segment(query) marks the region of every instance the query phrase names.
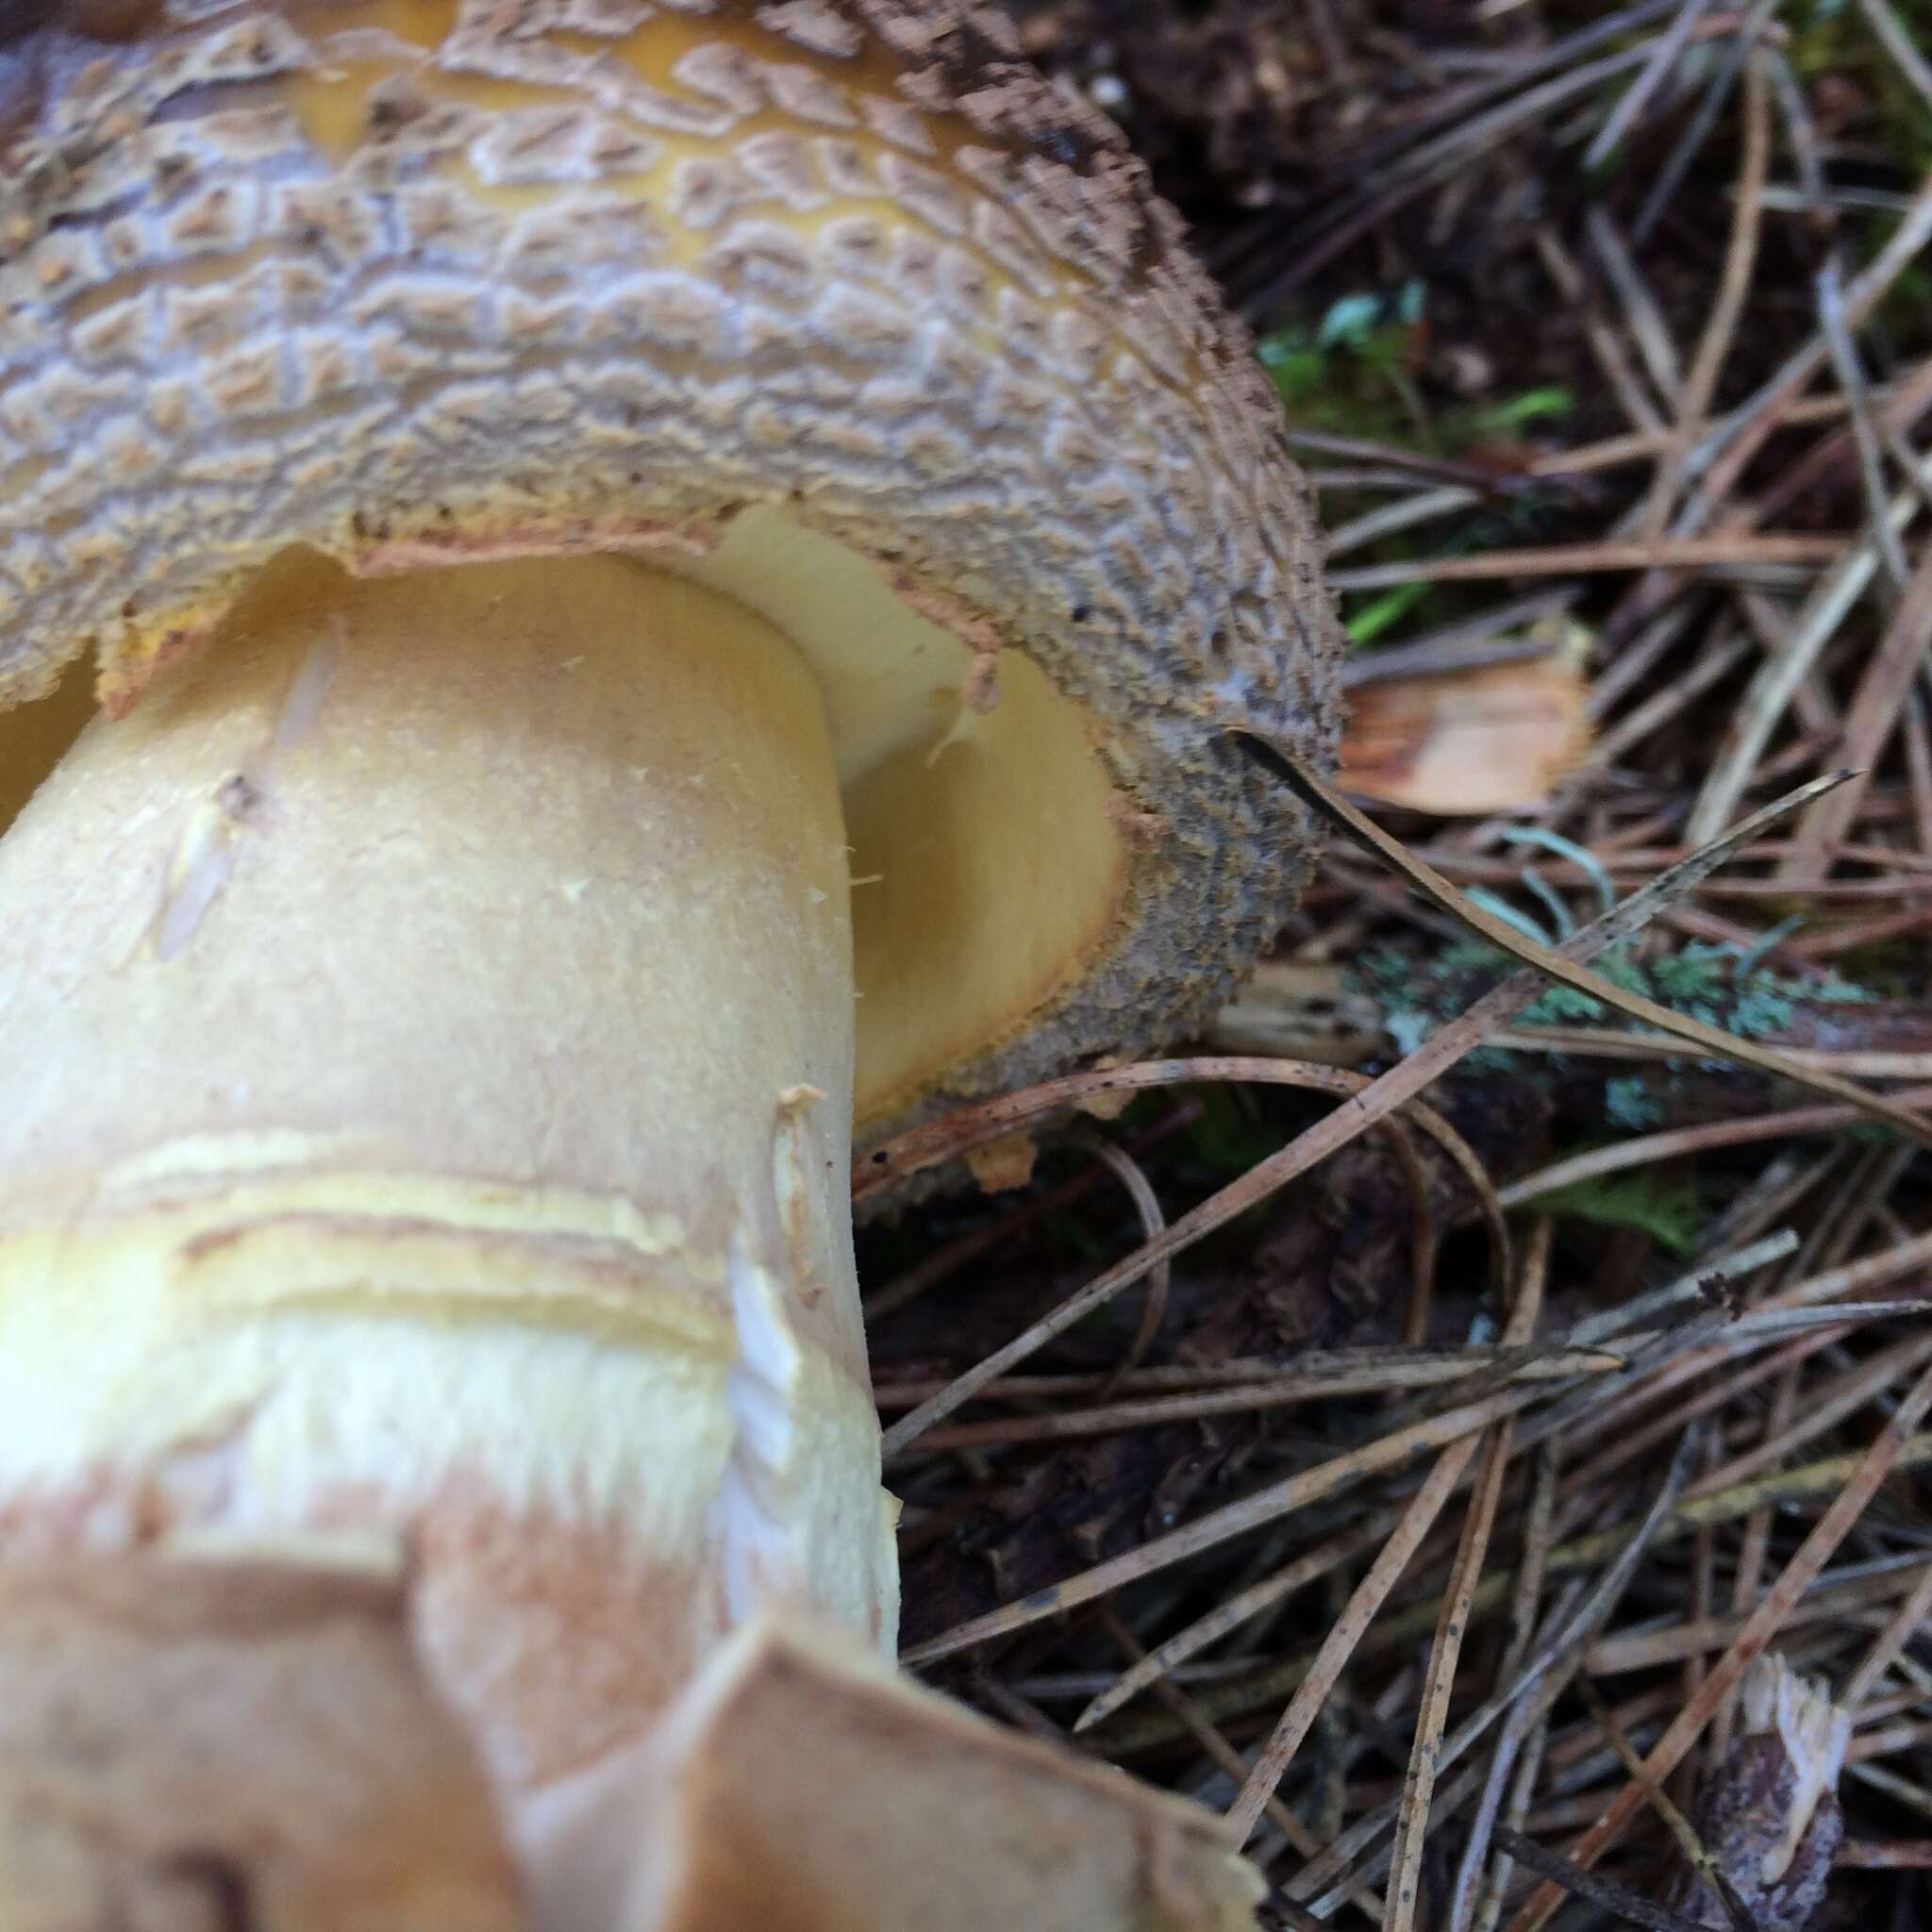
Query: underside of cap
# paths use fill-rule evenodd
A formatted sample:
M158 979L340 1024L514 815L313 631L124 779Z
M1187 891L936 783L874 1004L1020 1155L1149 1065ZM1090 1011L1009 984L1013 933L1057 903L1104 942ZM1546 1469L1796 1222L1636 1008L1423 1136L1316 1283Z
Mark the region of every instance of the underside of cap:
M793 1620L754 1625L719 1655L663 1725L622 1790L638 1834L638 1868L617 1923L636 1932L1243 1932L1264 1888L1212 1814L997 1726L896 1676L848 1639Z
M1002 14L944 0L159 0L108 40L48 28L0 49L0 701L41 694L75 655L96 648L108 700L125 706L171 655L192 649L276 554L303 544L362 575L520 555L625 549L700 575L759 517L834 546L960 647L950 700L961 715L998 715L1003 653L1024 655L1072 707L1118 808L1122 879L1073 976L880 1099L874 1129L930 1093L1018 1084L1088 1055L1139 1050L1205 1010L1281 915L1305 871L1307 824L1226 742L1230 724L1283 735L1321 760L1333 750L1333 630L1310 511L1268 382L1114 132L1021 62ZM1044 852L1058 837L1050 813L1007 842ZM761 566L724 587L758 604Z

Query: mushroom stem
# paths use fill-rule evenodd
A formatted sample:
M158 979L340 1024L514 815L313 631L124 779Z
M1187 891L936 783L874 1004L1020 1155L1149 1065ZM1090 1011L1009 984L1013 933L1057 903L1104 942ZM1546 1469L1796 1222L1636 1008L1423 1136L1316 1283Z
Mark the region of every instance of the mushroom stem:
M281 1539L400 1544L408 1564L410 1624L434 1680L469 1718L501 1786L525 1797L601 1761L672 1700L719 1638L761 1603L794 1600L889 1641L895 1590L844 1199L854 1028L845 832L817 687L790 641L728 599L620 558L534 559L361 582L304 553L265 572L207 648L123 721L95 720L0 845L0 1526L14 1550L232 1543L257 1556Z

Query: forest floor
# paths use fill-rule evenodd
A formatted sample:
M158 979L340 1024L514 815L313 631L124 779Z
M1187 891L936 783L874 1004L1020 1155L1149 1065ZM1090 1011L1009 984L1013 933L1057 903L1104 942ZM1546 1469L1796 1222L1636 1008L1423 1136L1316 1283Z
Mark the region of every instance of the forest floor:
M1073 1116L1045 1093L949 1123L944 1152L990 1141L982 1189L866 1228L860 1243L892 1489L903 1497L908 1661L980 1707L1231 1811L1273 1887L1268 1922L1441 1927L1804 1925L1903 1928L1932 1924L1932 1166L1905 1118L1932 1097L1932 21L1925 0L1036 0L1020 13L1033 58L1120 120L1259 341L1330 530L1357 720L1343 782L1400 847L1341 831L1255 985L1206 1040ZM1782 1741L1732 1746L1765 1726L1763 1654L1819 1684L1847 1715L1835 1740L1788 1695ZM1839 1823L1791 1766L1844 1748ZM1560 945L1600 978L1509 980ZM1753 814L1760 820L1714 870L1678 864ZM1141 1252L1185 1213L1190 1239L1169 1263ZM1638 894L1620 932L1591 924Z

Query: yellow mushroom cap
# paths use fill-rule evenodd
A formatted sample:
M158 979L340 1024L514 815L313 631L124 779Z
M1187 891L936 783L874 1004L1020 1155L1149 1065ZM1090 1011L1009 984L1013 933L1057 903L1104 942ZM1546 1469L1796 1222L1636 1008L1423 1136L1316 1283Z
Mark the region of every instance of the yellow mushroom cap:
M1279 733L1325 759L1336 737L1332 624L1310 506L1266 377L1114 129L1028 68L997 9L932 0L74 0L0 55L0 705L40 695L90 646L110 705L130 704L159 662L197 642L276 552L305 544L361 575L521 554L625 550L704 576L792 629L785 585L824 554L869 565L875 595L961 646L960 712L989 708L1024 667L1067 704L1068 729L1007 747L1008 772L1088 758L1094 786L1048 787L1000 824L996 868L1034 872L1033 901L1078 911L937 1037L861 1064L860 1122L876 1129L943 1085L963 1092L1031 1079L1085 1054L1136 1050L1209 1008L1291 902L1310 841L1305 819L1231 748L1230 724ZM991 896L948 947L1015 950ZM874 976L919 991L920 963L886 942Z

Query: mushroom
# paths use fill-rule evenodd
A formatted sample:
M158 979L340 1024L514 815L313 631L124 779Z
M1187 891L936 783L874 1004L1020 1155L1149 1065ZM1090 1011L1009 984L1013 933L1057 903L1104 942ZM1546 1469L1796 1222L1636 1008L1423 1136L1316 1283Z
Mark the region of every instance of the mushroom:
M96 1927L260 1927L262 1932L514 1932L523 1923L515 1874L471 1742L429 1691L409 1655L395 1578L283 1560L172 1562L163 1580L152 1559L142 1556L0 1564L0 1916L10 1932L71 1932Z
M1312 841L1305 817L1233 748L1231 726L1333 753L1333 632L1311 513L1265 378L1115 132L1025 67L993 9L926 0L152 0L0 41L0 1516L11 1552L222 1550L313 1565L399 1562L415 1654L481 1750L540 1902L573 1792L606 1789L727 1637L780 1606L890 1647L897 1587L850 1252L848 1154L927 1108L1153 1042L1210 1012L1292 899Z

